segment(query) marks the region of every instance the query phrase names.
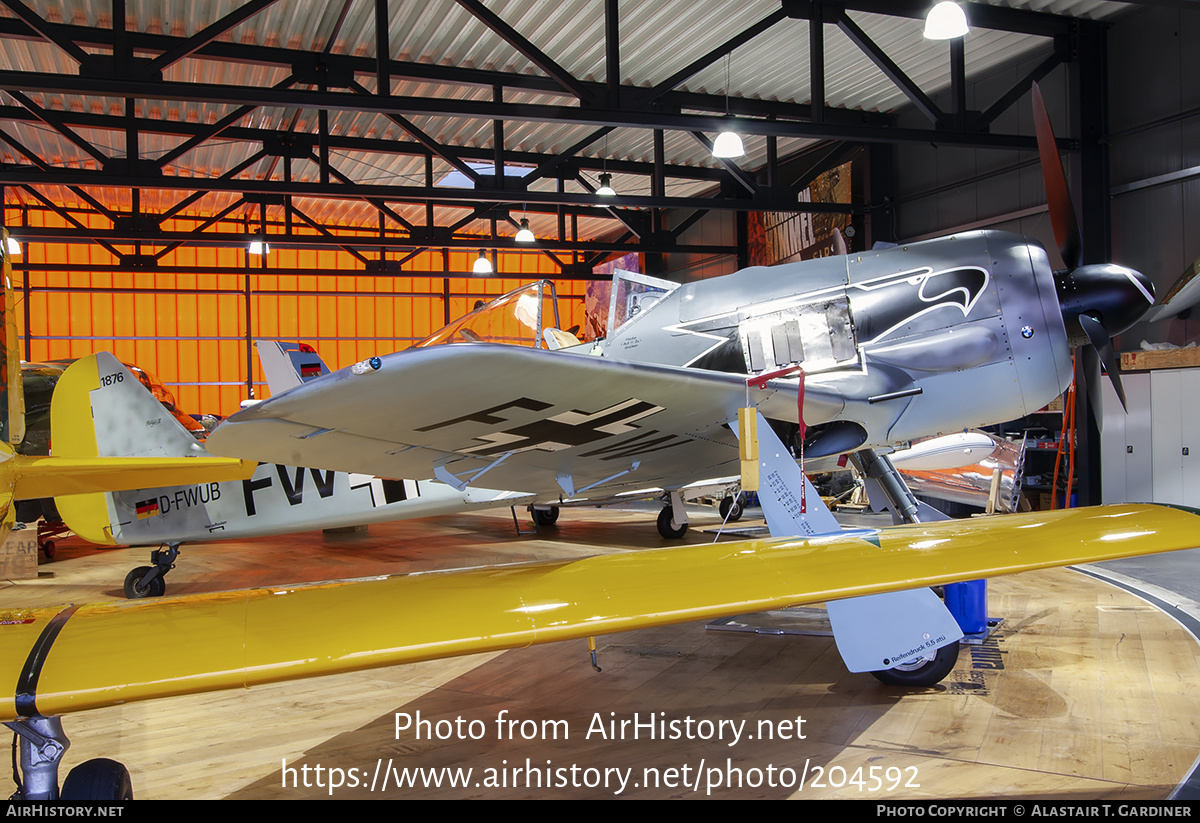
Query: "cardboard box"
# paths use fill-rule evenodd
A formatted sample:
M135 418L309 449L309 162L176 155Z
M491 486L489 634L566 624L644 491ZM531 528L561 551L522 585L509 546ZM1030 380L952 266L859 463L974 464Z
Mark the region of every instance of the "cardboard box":
M0 553L0 579L36 579L38 574L38 545L36 528L29 527L19 530L13 530L4 541Z

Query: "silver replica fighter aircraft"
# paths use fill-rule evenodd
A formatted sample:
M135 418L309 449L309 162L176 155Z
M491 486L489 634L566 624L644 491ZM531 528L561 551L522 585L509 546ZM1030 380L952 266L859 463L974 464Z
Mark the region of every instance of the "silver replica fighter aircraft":
M691 481L735 474L736 440L729 427L738 407L750 402L779 430L805 423L804 455L813 458L851 452L870 477L888 476L873 453L921 437L1007 421L1033 413L1072 383L1071 346L1090 344L1120 392L1110 336L1131 326L1154 302L1152 283L1143 274L1117 265L1081 265L1079 234L1045 109L1035 86L1035 119L1054 228L1068 271L1054 272L1045 248L1028 237L982 230L897 247L749 270L681 285L639 276L615 280L607 337L592 346L548 350L489 344L465 325L404 351L362 362L281 394L227 419L207 441L213 453L387 476L430 476L459 489L479 483L536 494L539 500L600 496L656 486L672 491ZM658 520L663 534L682 533L677 494ZM918 519L916 503L901 491L893 506Z

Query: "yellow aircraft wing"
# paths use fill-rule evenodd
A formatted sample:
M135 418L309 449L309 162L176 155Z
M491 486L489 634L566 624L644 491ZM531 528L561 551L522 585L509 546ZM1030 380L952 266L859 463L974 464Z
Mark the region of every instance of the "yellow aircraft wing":
M758 610L969 580L1027 570L1196 547L1200 512L1147 504L1100 507L928 524L809 539L759 540L613 554L580 559L188 596L161 600L0 611L0 681L19 685L1 701L0 720L65 713L132 701L237 687L712 618ZM162 644L150 654L127 638L148 635L188 638L186 643Z

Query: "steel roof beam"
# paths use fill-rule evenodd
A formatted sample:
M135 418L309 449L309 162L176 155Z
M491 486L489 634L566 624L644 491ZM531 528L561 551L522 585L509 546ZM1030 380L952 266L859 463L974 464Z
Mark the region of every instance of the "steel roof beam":
M183 187L213 192L252 193L284 196L360 200L377 198L392 202L432 203L441 206L472 207L478 204L493 204L498 201L546 205L561 205L600 208L595 194L548 191L525 191L518 193L487 190L369 184L322 185L315 182L248 179L186 178L186 184L178 178L124 175L69 168L47 172L0 166L0 185L68 185L176 190ZM631 195L618 195L601 207L702 209L743 211L755 210L853 214L866 213L866 207L860 204L798 203L794 197L763 192L756 199ZM586 209L579 209L580 216L589 216Z
M9 94L28 110L39 120L47 124L56 132L86 152L102 164L106 163L110 158L76 133L65 124L57 113L51 113L34 102L18 89L9 89Z
M779 22L787 18L787 14L781 9L764 18L692 62L652 88L635 96L633 104L635 108L644 106L658 99L681 83L769 29Z
M488 9L478 0L456 0L460 5L483 23L497 35L507 42L565 90L582 102L590 100L593 96L589 90L568 72L497 15Z
M145 69L146 73L158 73L180 60L184 59L265 8L273 4L279 0L251 0L171 49L162 53L151 61Z
M339 240L344 238L339 238L328 229L311 218L302 211L294 206L291 206L291 211L298 216L306 223L326 238ZM338 243L338 248L340 248L353 256L365 265L371 262L369 259L350 245ZM390 241L391 238L382 238L386 241ZM395 243L386 242L390 246ZM268 237L265 230L264 238ZM288 235L294 236L289 231Z
M407 231L411 233L415 231L416 227L389 207L382 200L375 198L368 198L364 201L372 205L382 214L390 218ZM348 177L335 169L331 168L330 172L332 176L346 183L353 183ZM315 155L310 153L309 158L313 163L319 163L319 158Z
M524 177L526 181L548 177L553 169L565 163L582 168L602 169L603 159L576 155L579 151L615 129L610 126L600 128L553 156L507 149L506 159L515 164L535 166L535 170ZM420 143L384 139L332 135L328 139L330 149L428 157L430 152ZM213 127L195 123L140 118L134 121L141 134L156 134L193 139L210 131ZM67 125L120 132L124 128L124 119L110 115L65 111L59 113ZM672 178L716 181L724 178L722 171L713 168L672 165L664 165L665 175ZM231 126L219 132L227 139L259 144L281 133L273 130ZM654 173L653 163L611 159L607 161L610 171L650 176ZM27 109L14 106L0 106L0 120L25 121L38 120ZM491 158L490 150L483 148L455 147L460 159L485 161Z
M95 242L116 257L120 256L116 249L103 240L94 236L94 230L88 228L73 216L64 208L54 203L31 187L23 187L28 193L49 209L67 221L77 226L80 232L74 236L77 241L89 242ZM23 233L26 227L21 227ZM69 228L63 231L70 232Z
M674 251L701 254L733 254L734 247L717 244L659 244L652 242L627 243L601 240L584 241L539 239L536 245L518 243L511 237L462 236L439 239L432 245L428 239L397 236L378 237L337 235L313 222L314 228L322 234L301 234L263 233L264 240L282 247L365 249L406 249L423 248L476 249L483 247L506 251L596 252L611 253ZM81 231L73 229L22 226L13 228L13 234L23 242L61 243L66 242L98 242L119 258L120 253L109 244L165 245L175 243L213 247L244 247L250 235L227 232L215 232L198 236L190 232L141 232L118 229L91 229L80 225ZM49 209L53 204L43 200Z
M206 189L192 193L156 218L160 221L173 218L180 212L197 201L211 191ZM238 174L261 160L267 156L265 150L260 150L251 156L223 174L217 179L233 179Z
M843 13L838 16L837 24L843 32L884 74L928 119L936 125L946 125L944 114L876 43L851 19Z
M240 198L196 227L191 231L199 237L204 237L203 231L219 222L246 203L245 198ZM181 246L186 245L185 241L178 241L170 244L166 247L153 255L156 260L160 259Z
M47 164L31 150L5 132L0 128L0 138L12 145L16 150L27 158L42 171L53 173L55 168ZM109 219L114 219L114 214L94 198L77 188L72 186L70 190Z
M401 115L384 113L387 117L411 135L425 148L449 163L475 183L479 183L481 176L472 168L461 160L454 151L439 142ZM354 81L350 85L351 90L361 95L371 96L369 90Z
M552 80L534 75L399 61L387 61L389 77L459 86L488 87L499 85L509 88L557 95L567 93ZM315 52L216 41L193 55L198 58L279 66L291 69L314 65ZM730 98L733 111L801 120L810 118L810 108L807 104ZM656 96L664 106L673 109L686 108L724 112L724 96L667 91ZM318 56L330 72L353 75L377 76L377 62L369 58L330 54ZM181 38L133 32L127 32L134 49L141 51L160 51L173 47ZM112 46L112 37L107 29L61 26L70 30L80 44L103 48ZM824 113L825 119L849 123L862 123L879 117L866 112L831 109ZM33 31L21 29L21 22L8 18L0 18L0 37L25 38L37 37ZM599 82L579 81L596 100L604 96L605 86Z
M848 140L858 142L930 142L931 132L925 129L886 129L829 123L821 124L791 121L697 115L648 110L637 111L406 96L381 97L353 93L260 89L229 85L65 77L35 72L0 71L0 89L81 94L235 104L274 105L302 109L329 109L376 112L388 115L432 115L492 120L496 119L691 131L721 131L727 124L742 133L814 139ZM939 130L935 139L940 144L1030 150L1035 148L1034 138L1015 135L995 135Z
M1024 77L1019 80L991 106L978 117L977 121L980 127L986 128L1001 114L1023 97L1030 92L1033 83L1038 82L1047 76L1053 69L1066 62L1067 56L1064 49L1056 48L1054 52Z
M240 107L211 125L206 127L179 146L154 161L161 168L174 161L188 152L220 134L235 123L259 107L251 105L246 105ZM273 87L275 88L288 88L296 82L295 76L291 75Z
M88 61L89 56L60 25L51 23L43 19L32 10L18 0L0 0L0 3L14 13L34 34L35 38L44 40L56 46L81 65Z

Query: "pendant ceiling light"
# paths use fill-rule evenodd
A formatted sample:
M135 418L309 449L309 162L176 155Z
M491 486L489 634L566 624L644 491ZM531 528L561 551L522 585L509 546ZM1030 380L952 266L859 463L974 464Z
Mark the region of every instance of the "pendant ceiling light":
M515 238L516 242L531 243L535 241L535 236L529 227L529 220L524 216L520 221L520 226Z
M488 274L493 272L493 267L491 262L486 255L486 250L480 248L478 257L473 265L473 272L477 274Z
M736 158L745 155L743 143L739 135L728 129L721 132L714 141L711 155L716 158ZM731 57L727 54L726 65L726 89L725 93L726 111L726 116L729 117L730 61Z
M949 0L944 0L935 5L928 13L924 32L925 39L940 40L954 39L965 36L969 30L963 9L956 3Z
M602 196L615 196L616 192L611 184L612 176L607 171L608 137L606 133L604 141L604 146L603 171L599 176L599 187L594 194Z
M712 155L717 158L735 158L743 156L745 152L743 144L739 135L731 131L724 131L719 134L713 144Z

